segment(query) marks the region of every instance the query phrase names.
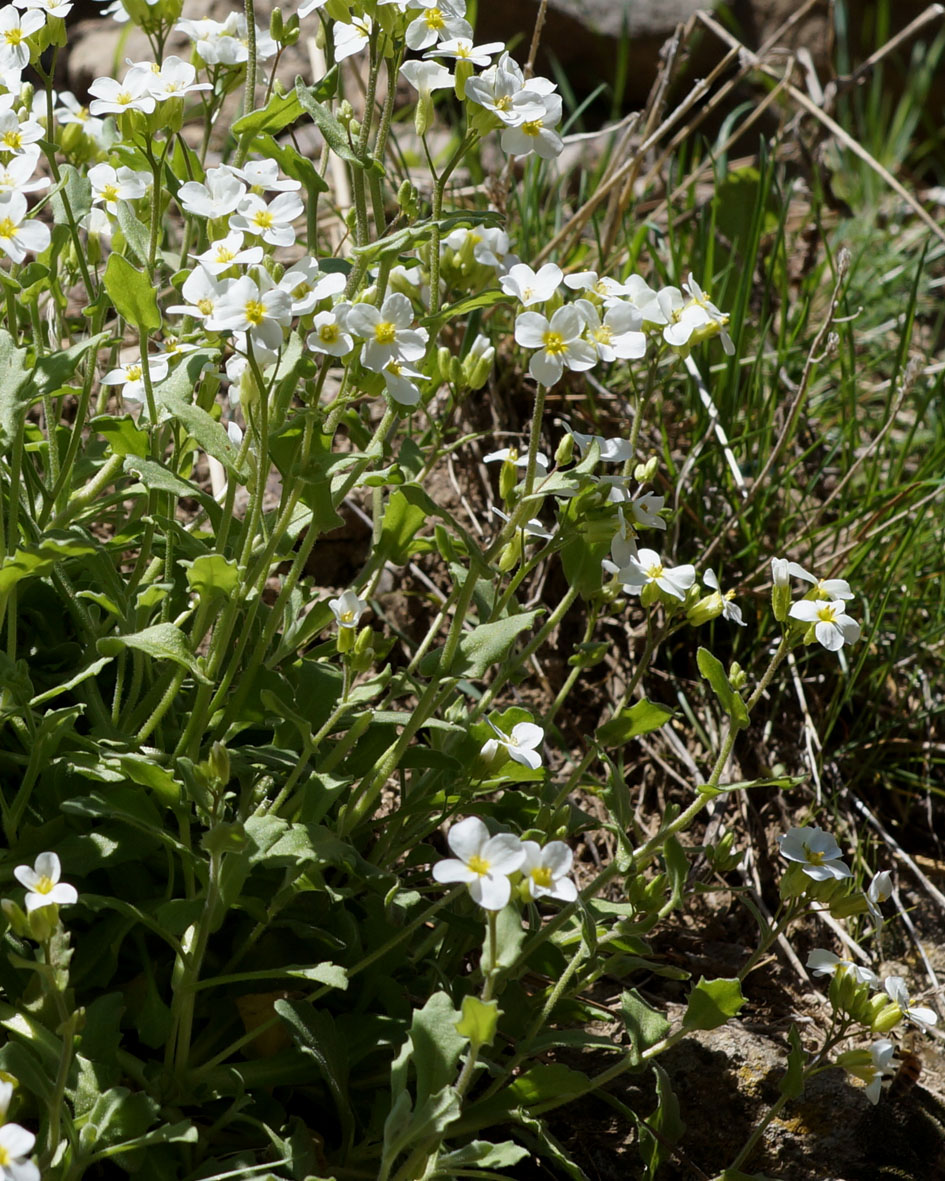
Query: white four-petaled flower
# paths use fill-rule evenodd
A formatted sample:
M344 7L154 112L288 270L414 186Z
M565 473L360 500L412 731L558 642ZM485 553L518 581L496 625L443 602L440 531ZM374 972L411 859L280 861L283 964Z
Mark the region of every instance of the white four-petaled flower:
M476 817L469 817L451 827L446 840L455 857L438 862L433 869L434 880L443 883L466 882L473 900L487 910L499 911L508 903L511 893L509 875L520 868L526 856L522 843L515 835L505 832L492 837L483 821Z
M510 758L522 765L534 770L538 769L542 764L542 758L539 749L544 739L544 730L532 722L520 722L514 725L510 736L504 733L491 720L487 719L497 737L488 739L481 749L480 755L489 762L495 757L500 748L504 749Z
M779 839L781 855L790 860L801 864L803 872L813 880L822 881L832 878L840 879L852 876L852 872L841 858L841 851L834 837L818 827L803 826L792 828Z
M61 865L58 855L54 852L44 852L38 855L32 868L25 865L14 868L14 876L27 890L25 905L27 913L51 905L71 905L77 901L78 895L76 887L61 881ZM32 1144L24 1150L29 1153Z

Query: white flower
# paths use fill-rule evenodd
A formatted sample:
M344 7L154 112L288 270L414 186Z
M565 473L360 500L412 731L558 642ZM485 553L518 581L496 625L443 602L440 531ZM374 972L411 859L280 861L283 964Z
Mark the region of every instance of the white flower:
M884 988L890 999L898 1005L904 1017L923 1029L929 1026L934 1026L938 1021L938 1014L930 1008L912 1005L906 984L903 978L896 976L886 977L884 984Z
M340 628L355 629L361 617L368 605L365 601L360 599L355 591L351 589L346 589L339 598L329 600L329 605Z
M435 880L442 883L465 882L474 901L487 910L499 911L508 903L511 893L511 886L508 875L519 869L525 858L525 851L519 838L507 832L491 837L485 825L478 817L469 817L451 827L447 837L448 845L456 857L438 862L432 869Z
M809 954L806 966L813 971L815 975L824 976L832 975L841 969L850 972L860 984L867 983L874 988L879 988L880 984L879 978L873 971L850 960L842 959L826 949L814 949Z
M802 826L793 828L779 838L780 854L789 860L800 863L805 874L818 882L832 877L838 879L852 877L852 872L840 857L841 851L833 836L818 827Z
M32 1150L35 1143L35 1136L18 1124L12 1123L0 1126L0 1181L40 1181L40 1172L37 1166L26 1158Z
M516 318L514 340L525 348L537 349L529 361L529 372L535 380L546 386L552 386L559 380L565 367L577 371L591 369L596 362L596 351L582 336L584 324L579 312L573 306L565 305L555 311L550 322L541 313L523 312Z
M647 548L641 548L636 555L630 555L627 565L617 571L617 577L624 585L624 590L630 593L639 593L649 584L654 584L668 594L680 600L685 600L687 592L695 580L695 568L690 564L685 564L675 567L667 567L663 565L661 557L657 552Z
M322 300L341 293L346 285L345 275L338 273L321 273L316 259L306 256L287 269L277 285L289 294L292 300L292 311L295 316L307 315Z
M346 24L334 21L333 28L334 57L337 62L358 52L367 46L373 26L370 16L366 15L359 17L352 17L352 23Z
M496 734L495 738L488 739L481 749L480 754L487 761L491 761L498 752L499 748L503 748L512 760L533 770L538 769L542 764L542 758L538 749L544 740L544 730L532 722L521 722L514 725L511 734L507 735L490 720L486 719Z
M413 311L408 298L398 292L387 296L380 309L365 303L355 303L347 313L345 327L366 341L361 358L362 365L369 370L381 373L391 360L411 362L419 360L424 356L429 337L426 328L412 329Z
M524 533L527 537L532 537L543 540L550 540L554 535L553 531L549 531L538 518L528 520L521 528ZM492 512L499 517L505 522L509 522L509 516L493 505Z
M889 1039L879 1039L870 1048L868 1061L865 1051L849 1051L839 1057L838 1062L849 1073L866 1083L864 1093L871 1103L875 1104L879 1102L884 1074L893 1073L896 1064L894 1058L895 1046Z
M248 266L260 263L263 257L263 248L258 245L244 249L242 245L244 236L241 231L232 231L223 238L213 242L209 248L200 255L190 255L197 260L208 274L216 276L236 265ZM194 271L189 278L198 272Z
M247 332L254 344L258 343L277 352L283 344L283 329L291 324L292 317L290 296L275 286L266 272L260 272L260 283L245 275L231 282L217 303L213 312L205 321L206 328L211 331Z
M147 82L149 92L159 102L174 98L178 98L190 93L213 89L209 82L196 83L196 68L176 55L171 55L163 61L158 69L152 70Z
M521 69L508 53L503 53L496 64L483 71L481 75L468 79L465 84L465 96L491 113L507 126L513 126L530 119L542 119L545 113L544 97L555 89L552 83L540 78L530 78L527 86Z
M60 881L61 867L58 855L53 852L43 852L37 856L33 868L24 865L14 868L14 876L28 891L25 898L25 906L28 913L49 905L69 905L77 902L78 894L74 886ZM29 1152L32 1144L23 1151Z
M230 165L226 166L231 173L246 183L252 191L294 192L300 190L301 182L290 178L280 177L278 162L269 158L248 162L241 167Z
M880 908L880 904L888 900L892 894L892 879L890 871L881 871L876 873L872 879L866 895L867 899L867 905L874 919L881 925L884 921Z
M505 46L503 42L496 42L473 45L471 34L467 35L454 33L450 39L440 41L435 47L426 53L424 57L446 56L459 61L464 61L481 68L490 66L493 55L504 50Z
M601 461L612 463L622 463L634 457L631 441L617 438L609 438L583 433L567 428L574 440L582 457L592 442L596 442L599 448Z
M587 336L602 361L609 363L617 359L639 359L646 354L646 335L639 329L643 321L638 310L629 303L616 302L606 310L603 320L594 304L585 299L577 299L574 304L584 319Z
M46 24L45 14L35 9L26 12L21 15L11 4L0 10L0 70L24 70L30 63L30 47L25 39L42 28Z
M22 9L33 10L37 9L45 13L47 17L63 18L69 14L73 7L72 0L13 0L15 7Z
M45 250L50 244L51 232L46 224L37 220L26 218L27 202L21 192L11 192L0 195L0 248L15 264L23 261L27 252L38 254Z
M105 385L122 384L121 396L126 400L137 403L145 402L146 395L143 362L139 359L119 366L107 372L101 379L101 384ZM168 359L159 355L150 355L148 359L148 370L152 385L163 380L168 373Z
M793 604L790 609L789 616L807 624L813 624L816 638L828 651L837 651L846 643L853 643L859 639L861 632L859 624L846 614L846 605L842 600L814 601L805 599Z
M496 462L508 462L519 468L527 468L528 460L528 451L520 453L516 448L503 448L490 453L483 457L483 462L487 463ZM536 456L536 465L544 471L548 471L549 461L545 455L539 452Z
M805 569L795 562L780 558L771 558L771 571L773 584L777 587L789 587L791 575L813 582L815 581L814 577L808 573Z
M545 896L572 903L578 896L578 891L573 881L567 876L571 869L573 858L572 850L562 841L551 841L542 848L534 841L527 840L522 842L525 858L520 868L522 874L525 891L530 898L536 900Z
M237 209L229 218L229 229L255 234L271 245L287 247L293 245L296 239L296 231L291 223L303 213L302 202L296 193L283 192L278 194L268 205L258 194L249 194L241 199Z
M149 173L135 171L126 166L121 166L117 170L106 162L90 167L87 174L92 186L93 204L102 204L111 215L117 216L119 200L134 200L144 196L153 181Z
M549 300L555 293L562 280L562 271L556 264L550 263L543 265L537 273L527 264L519 263L512 266L507 273L501 276L499 282L503 291L519 300L526 307Z
M460 5L451 0L439 0L438 3L411 5L422 9L421 13L407 25L405 36L407 46L414 51L419 51L433 45L445 35L449 37L472 36L471 26L464 20L465 4Z
M599 276L597 272L592 270L571 273L565 277L564 281L567 286L573 290L590 292L604 300L605 304L618 300L623 296L631 294L631 288L625 284L606 276Z
M0 196L13 192L24 194L50 187L50 178L43 176L34 176L41 153L39 147L31 146L21 154L14 155L7 163L0 163Z
M32 150L30 145L37 143L44 137L43 127L36 121L28 118L21 120L13 110L7 109L0 112L0 148L14 155L18 155L26 151Z
M382 371L386 389L391 398L400 405L409 406L416 406L420 400L420 390L413 379L424 379L424 374L395 358L388 362Z
M631 499L629 505L634 524L638 526L666 530L667 526L666 522L659 514L664 505L665 498L652 493L645 493Z
M309 334L306 341L307 347L314 352L324 353L333 356L344 356L353 349L353 337L344 330L344 325L335 310L317 313L313 321L314 331Z
M559 95L550 94L542 97L543 110L540 115L527 118L516 126L507 126L500 134L500 145L505 153L513 157L525 156L533 152L545 159L557 157L563 149L563 140L554 128L561 121L562 101Z
M177 196L177 202L185 212L206 218L219 218L227 216L235 211L246 194L246 187L240 179L227 169L219 167L206 172L206 183L189 181L180 186Z
M218 304L234 281L233 279L219 279L202 266L198 266L189 274L180 292L187 303L170 306L166 309L168 314L188 315L196 319L207 320L213 315Z
M147 114L155 111L156 101L149 89L147 72L137 69L129 69L121 83L112 78L103 76L95 79L88 89L90 95L95 96L88 109L92 115L118 114L131 110L137 110Z
M401 67L400 72L403 76L418 92L422 100L428 99L433 90L451 88L454 84L455 80L453 75L445 67L433 61L412 59L405 62Z
M747 626L742 617L741 608L733 601L735 590L722 591L717 576L711 568L706 570L702 580L707 586L717 594L721 603L721 611L723 618L740 626Z

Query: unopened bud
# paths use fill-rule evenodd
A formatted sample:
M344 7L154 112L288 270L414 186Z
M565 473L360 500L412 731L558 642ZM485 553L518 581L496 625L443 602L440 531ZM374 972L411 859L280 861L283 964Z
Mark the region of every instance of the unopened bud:
M574 440L572 435L568 432L560 440L555 451L554 457L555 465L560 467L568 464L572 461L574 448Z
M523 553L522 534L518 533L506 544L501 553L497 564L501 573L507 573L516 567L522 559Z
M887 1033L902 1021L903 1011L897 1003L893 1002L884 1006L873 1019L870 1030L875 1033Z
M687 620L692 626L699 627L721 615L724 607L722 595L716 591L698 600L687 612Z
M732 661L728 675L731 686L737 691L741 690L747 684L747 675L738 662Z
M787 559L773 558L771 562L772 584L772 608L775 619L779 622L784 622L788 617L791 604L791 594L790 577Z

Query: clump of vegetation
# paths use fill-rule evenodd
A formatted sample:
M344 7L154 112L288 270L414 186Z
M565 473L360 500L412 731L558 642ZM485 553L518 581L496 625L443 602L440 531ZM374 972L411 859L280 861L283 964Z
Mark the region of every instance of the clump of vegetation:
M738 1015L769 952L824 915L844 946L811 949L806 967L827 984L821 1021L789 1035L778 1097L730 1159L702 1164L735 1181L781 1112L817 1074L841 1066L878 1103L904 1027L932 1028L938 1014L879 960L898 902L884 847L868 845L846 819L853 800L884 834L864 789L878 780L906 809L926 786L933 744L889 750L938 724L943 703L925 689L941 666L941 367L922 362L941 334L927 279L945 238L900 183L892 215L909 223L886 255L857 219L838 222L833 182L862 207L912 150L916 122L897 112L897 160L856 152L834 118L706 15L700 23L730 51L711 79L668 108L678 42L641 117L584 134L566 82L535 74L541 23L521 60L499 43L477 44L464 0L310 0L258 27L251 2L224 21L182 19L178 0L116 0L109 12L145 33L153 55L94 80L88 109L51 82L70 4L28 0L0 11L0 237L5 326L0 331L0 820L6 841L0 995L0 1174L15 1181L109 1177L421 1178L523 1176L537 1158L551 1176L586 1175L555 1129L555 1112L590 1095L616 1106L648 1179L670 1164L685 1127L661 1056ZM724 889L748 930L728 970L708 977L662 949L668 932ZM746 78L768 97L728 116L710 153L695 148L701 123ZM730 157L762 111L778 117L765 149L748 160ZM792 183L783 150L793 134L818 167ZM313 66L289 87L279 66L303 45ZM608 1089L633 1074L648 1098L631 1106ZM845 125L864 114L857 96L836 98ZM934 71L924 70L903 102L915 106ZM186 59L165 50L177 33L192 44ZM664 1003L653 980L677 987L677 1004Z

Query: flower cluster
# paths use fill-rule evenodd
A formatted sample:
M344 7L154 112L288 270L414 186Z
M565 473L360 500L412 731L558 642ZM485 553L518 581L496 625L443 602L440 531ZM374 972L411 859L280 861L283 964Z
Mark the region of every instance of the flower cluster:
M781 621L790 618L806 625L807 642L817 641L829 651L839 651L845 643L854 643L860 638L860 625L847 614L847 603L855 598L847 581L842 579L819 579L795 562L775 557L771 562L772 584L772 601L775 617ZM791 603L790 577L799 578L810 584L812 588L801 601Z
M439 883L466 882L472 899L486 910L499 911L507 905L512 895L513 879L523 900L536 900L547 897L571 903L578 898L577 888L569 875L572 863L572 852L563 841L551 841L542 847L536 841L522 840L509 832L492 835L479 817L469 817L451 826L447 838L449 848L455 856L439 862L433 867L433 876Z

